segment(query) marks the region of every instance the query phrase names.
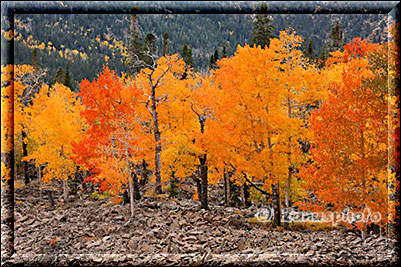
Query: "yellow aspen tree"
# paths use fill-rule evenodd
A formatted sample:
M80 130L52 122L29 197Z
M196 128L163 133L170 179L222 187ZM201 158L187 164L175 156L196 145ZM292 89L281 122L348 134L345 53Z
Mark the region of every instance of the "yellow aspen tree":
M68 186L67 182L70 177L75 174L76 169L76 165L71 158L72 152L72 142L77 142L81 137L84 127L83 121L81 120L80 113L82 107L77 99L76 94L62 84L56 83L51 88L45 84L40 90L35 98L32 105L26 108L26 116L29 116L30 122L29 131L31 136L36 140L37 144L36 150L23 159L28 160L34 159L36 165L45 165L43 172L42 180L48 183L55 179L63 182L63 192L64 200L67 201L68 191Z

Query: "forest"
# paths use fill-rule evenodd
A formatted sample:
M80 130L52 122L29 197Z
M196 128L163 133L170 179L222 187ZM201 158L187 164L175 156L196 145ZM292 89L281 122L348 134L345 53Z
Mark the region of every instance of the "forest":
M59 68L65 71L67 61L74 91L79 91L79 82L85 78L91 81L103 69L103 65L107 65L119 74L126 71L123 54L129 41L130 34L129 29L130 19L129 15L115 14L104 15L92 14L17 14L15 22L16 33L15 38L15 64L33 64L32 49L36 49L38 65L48 69L48 74L45 78L45 83L51 83ZM148 14L138 17L138 35L143 41L150 32L154 38L153 43L156 55L161 56L163 52L163 44L164 34L168 36L170 53L177 53L181 55L185 40L192 50L194 63L194 70L199 71L208 69L210 57L217 50L218 55L222 55L223 47L226 47L226 56L232 56L238 44L243 45L252 41L252 26L256 14ZM387 37L386 26L386 15L374 14L334 14L330 15L296 14L269 14L274 29L273 35L278 36L281 31L291 26L304 39L302 50L311 42L313 57L319 57L323 46L330 46L332 27L338 22L343 34L343 42L350 42L355 36L377 43L384 41Z
M139 22L148 16L132 13L124 36L105 35L107 41L82 29L79 37L100 46L96 53L70 46L60 38L41 43L31 42L40 35L2 31L2 39L15 40L16 58L21 50L32 62L1 66L2 150L2 191L13 170L15 178L15 252L25 255L18 259L27 261L30 253L47 255L91 254L88 264L101 265L103 258L98 254L141 254L131 259L137 264L166 264L165 260L151 255L167 253L172 264L218 263L223 265L246 260L241 253L257 255L270 252L264 262L280 264L393 264L396 259L394 230L398 223L399 163L396 159L399 155L399 32L396 23L388 24L389 39L355 37L351 39L344 38L344 30L338 21L332 25L326 39L318 49L309 38L304 38L291 26L278 30L271 16L259 13L251 17L252 32L247 39L226 41L215 45L207 55L194 48L191 37L175 42L167 32L143 36ZM77 69L73 59L95 59L99 57L106 61L99 71ZM65 68L55 66L53 52L67 58ZM91 72L91 77L72 78L71 72ZM116 264L128 264L130 256L113 258ZM3 160L8 154L15 159L13 169ZM12 119L2 113L11 106L15 109ZM16 22L28 32L33 31L17 17ZM231 255L222 261L210 255ZM2 143L14 143L14 151ZM65 46L58 51L52 44ZM53 23L61 23L55 14ZM13 120L13 131L7 128Z

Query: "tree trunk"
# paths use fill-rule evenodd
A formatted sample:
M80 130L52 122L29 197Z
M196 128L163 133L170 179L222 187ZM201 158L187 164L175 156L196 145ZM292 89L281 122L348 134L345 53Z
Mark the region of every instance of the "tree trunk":
M158 194L162 194L161 177L161 161L160 154L162 149L161 142L161 135L159 129L158 115L157 111L156 102L155 88L153 86L152 89L152 93L151 97L152 103L152 110L154 131L155 147L155 179L156 183L155 188L155 192Z
M273 201L274 209L274 219L273 223L274 227L277 227L281 225L281 212L280 207L279 188L279 182L277 182L276 185L272 184Z
M41 167L40 164L37 168L37 177L40 183L42 182L41 177L42 177L41 172Z
M147 184L148 180L148 177L146 165L146 161L144 160L142 160L141 169L141 176L142 178L139 182L139 184L143 186L143 185Z
M50 190L46 190L47 195L49 200L50 205L53 207L55 205L54 200L52 196L52 192Z
M140 195L139 185L138 181L138 177L136 173L134 171L133 176L133 182L134 198L136 200L140 200L141 196Z
M84 190L85 192L84 184L84 180L86 177L86 171L82 171L82 176L80 185L81 195L80 197L82 201L84 198Z
M131 168L132 166L129 159L130 155L128 150L129 146L128 141L125 122L124 121L123 130L124 136L125 152L126 168L129 187L130 207L130 213L132 218L134 215L134 192L133 179L132 174L136 171Z
M130 164L129 163L128 156L126 159L127 168L128 180L129 186L129 190L130 208L130 214L132 218L134 215L134 197L133 186L133 182L131 176Z
M64 203L67 203L68 197L68 182L67 180L63 180L63 193Z
M290 166L288 169L288 177L286 182L285 201L284 228L287 229L289 228L289 224L288 220L289 214L289 204L290 200L289 199L290 189L291 183L292 169ZM291 104L290 95L290 91L288 87L287 103L288 109L288 116L291 120L292 116ZM292 151L291 150L291 146L292 136L288 136L288 162L291 167L291 155Z
M132 218L134 215L134 197L133 186L133 182L131 178L131 176L128 172L129 189L130 205L130 214Z
M27 145L24 141L27 137L27 135L25 131L23 130L21 131L22 139L22 143L23 157L24 157L28 156L27 149ZM24 174L24 178L25 184L29 184L30 181L28 171L28 166L29 162L27 161L23 161Z
M242 207L244 208L246 207L245 192L245 181L244 183L240 188L241 195L241 199Z
M201 201L201 197L202 199L201 194L202 190L201 183L200 179L195 179L196 183L198 198L199 201Z
M206 154L205 154L201 157L199 157L200 165L201 187L201 208L208 210L208 201L207 197L208 193L208 175L207 177L208 168L206 165Z
M361 232L361 237L364 242L367 236L367 227L366 222L363 222Z
M224 175L225 193L225 206L231 206L231 190L230 177L228 172L224 171Z
M292 173L292 169L290 167L288 170L288 176L286 184L285 201L285 211L284 224L284 228L287 229L289 228L289 221L290 203L290 189Z
M129 191L130 190L125 189L122 195L123 199L123 205L130 203L129 194L128 190Z

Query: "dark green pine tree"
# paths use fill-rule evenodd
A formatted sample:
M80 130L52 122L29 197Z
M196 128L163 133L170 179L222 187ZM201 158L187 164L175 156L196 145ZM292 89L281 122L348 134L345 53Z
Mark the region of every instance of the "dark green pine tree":
M216 61L214 57L214 55L213 53L210 57L209 64L209 70L214 69L214 64L215 66Z
M69 66L67 61L66 65L65 70L64 82L63 83L66 87L70 88L71 91L74 91L71 80L69 70Z
M272 24L272 20L268 17L267 12L267 6L264 2L261 6L261 11L260 13L256 15L255 21L253 23L253 29L252 33L253 33L252 45L260 45L263 49L265 46L269 46L270 40L273 37L274 27Z
M222 58L223 58L227 57L226 47L226 43L224 41L222 51Z
M55 75L53 82L53 84L57 82L63 84L64 82L64 73L62 67L59 67Z
M168 54L168 34L166 31L163 36L163 56L167 56Z
M209 69L216 69L217 67L217 60L219 60L219 56L217 48L216 48L214 53L211 55L209 65Z
M185 36L184 41L183 47L182 49L181 56L184 60L184 62L187 56L188 52L187 40Z
M155 37L152 33L148 33L145 38L145 49L146 49L151 52L153 53L156 52L156 48L154 44L155 38Z
M337 20L336 25L333 26L331 36L331 42L330 51L332 52L342 48L343 44L343 33L340 28L339 23Z
M187 40L188 39L184 38L184 42L182 50L181 56L186 64L184 73L182 78L184 79L187 77L187 73L189 70L189 69L193 68L194 62L192 54L192 49L191 47L187 45Z
M219 57L218 50L216 47L214 54L214 61L216 64L217 60L221 59Z
M307 56L309 59L310 64L313 61L314 57L314 53L313 46L311 38L308 43L307 52Z
M323 44L321 52L319 59L320 63L319 61L319 67L321 67L321 69L324 65L326 61L327 57L327 51L326 46L327 45Z
M38 61L37 49L35 48L34 48L30 51L32 51L32 65L34 69L35 72L39 71L40 67ZM44 81L44 77L41 77L41 78L33 83L32 86L34 92L38 92L40 90L41 86ZM32 99L31 100L30 98L29 103L32 103Z
M126 62L126 63L133 74L138 72L139 71L141 67L139 63L140 61L144 60L144 48L142 42L142 40L138 33L138 19L137 10L136 8L132 8L131 20L130 37L128 51L128 58Z
M39 66L38 63L37 50L38 49L34 48L32 50L32 65L35 70L37 70Z
M156 52L156 48L154 44L155 38L155 37L152 33L148 33L145 38L144 48L147 53L144 53L143 57L144 57L143 59L147 65L153 66L154 61L153 63L154 58L151 56L149 56L149 54L154 55Z

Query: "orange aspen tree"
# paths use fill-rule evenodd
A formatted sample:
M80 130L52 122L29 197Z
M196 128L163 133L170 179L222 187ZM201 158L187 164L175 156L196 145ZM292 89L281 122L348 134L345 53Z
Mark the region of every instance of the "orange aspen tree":
M344 47L344 52L334 52L328 60L326 67L330 73L330 84L328 98L316 111L312 112L310 119L310 128L313 133L311 152L312 163L301 168L300 175L305 182L305 186L315 194L320 208L338 212L348 208L354 212L363 212L367 207L373 212L380 212L382 223L386 223L387 206L387 178L391 173L388 167L388 131L389 120L388 105L394 105L393 100L388 94L386 85L387 79L387 63L384 46L366 43L366 41L357 38ZM371 223L371 217L368 221L358 222L358 226L362 231L363 239L365 236L366 224Z
M255 187L254 182L262 182L263 186L259 188L268 196L275 194L276 225L279 225L279 194L280 182L287 185L287 199L289 198L290 182L292 171L300 163L305 160L298 140L307 138L307 131L304 120L301 115L305 111L306 105L320 100L326 90L323 82L322 75L314 66L306 63L300 50L301 38L293 33L282 31L279 39L272 39L269 48L251 47L247 46L238 48L234 56L219 61L219 68L215 73L216 86L221 92L221 97L215 99L219 102L216 111L218 119L214 122L216 129L220 128L224 133L214 143L226 152L219 153L235 171L233 178L242 184L246 182ZM272 193L268 193L272 185Z
M146 142L146 135L138 115L139 104L143 96L142 91L139 90L132 81L128 82L122 78L118 77L113 71L106 67L96 80L91 83L86 80L81 82L79 95L82 99L82 104L84 108L81 114L86 121L89 127L82 138L81 142L74 144L74 160L89 170L93 174L88 178L100 185L101 190L109 190L114 196L114 200L117 201L118 195L123 189L123 185L128 183L130 200L131 217L134 217L134 199L140 199L138 179L138 175L135 170L135 166L141 162L144 157L143 143Z

